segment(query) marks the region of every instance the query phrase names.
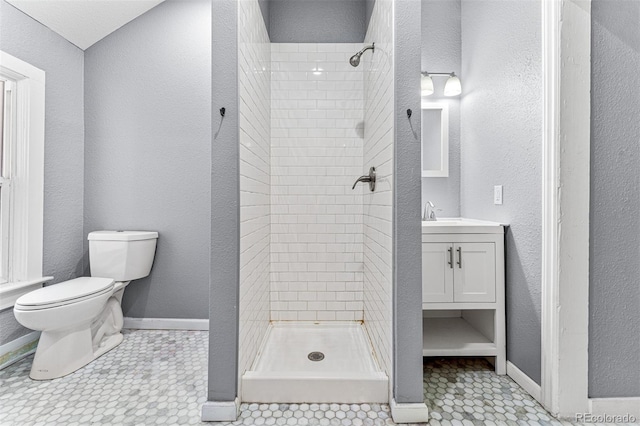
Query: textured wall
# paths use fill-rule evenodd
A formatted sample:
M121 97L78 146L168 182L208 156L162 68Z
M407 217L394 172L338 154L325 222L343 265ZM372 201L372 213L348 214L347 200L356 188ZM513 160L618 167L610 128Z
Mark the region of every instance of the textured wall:
M461 0L444 1L440 0L421 0L422 71L437 72L449 72L454 71L462 80L463 88L465 87L464 76L460 74L461 64ZM449 177L443 178L432 177L428 178L422 178L422 205L428 200L435 204L437 217L460 217L460 97L444 97L443 92L447 77L433 77L435 91L433 95L424 97L422 101L444 103L449 106Z
M212 123L214 129L211 154L211 174L209 179L214 189L211 199L211 231L209 235L211 248L209 303L210 317L217 325L209 328L208 401L233 402L237 395L238 374L239 286L239 205L240 201L239 182L239 92L238 79L239 47L238 43L239 5L237 0L216 0L211 12L211 61L212 78L211 83ZM205 421L208 408L207 404L202 408ZM218 111L223 107L227 109L223 118Z
M640 152L640 23L640 1L619 1L593 0L592 7L592 84L591 109L592 113L591 136L590 277L589 389L589 397L640 397L640 277Z
M268 34L270 24L270 5L272 0L258 0L258 2L262 16L263 21L266 29ZM269 36L267 33L267 37L270 37Z
M211 8L209 0L164 2L89 48L85 53L85 233L100 229L134 229L159 231L159 238L154 265L149 277L134 282L124 291L123 310L126 317L208 318L210 224L211 80Z
M365 25L366 13L366 0L270 0L269 31L270 38L273 43L361 43L364 39L366 29Z
M461 101L461 213L464 217L491 220L510 224L506 239L507 356L510 361L539 384L541 377L540 317L541 301L541 106L541 12L539 1L524 0L515 2L462 0L462 59L463 95ZM493 205L493 185L504 185L504 204L500 206Z
M365 0L365 32L368 31L371 18L374 8L376 1L377 0Z
M272 212L271 239L272 266L271 319L276 320L362 320L362 294L362 202L361 189L351 190L353 183L362 174L363 70L351 66L348 61L350 56L362 48L362 44L272 44L271 200Z
M11 342L33 331L20 325L16 320L13 311L13 307L0 311L0 345Z
M270 318L269 292L270 288L270 187L271 180L270 153L270 133L271 49L267 32L257 0L245 0L238 3L239 11L238 55L239 61L239 116L240 196L240 251L239 314L239 386L242 382L240 377L251 366L266 332Z
M420 107L421 21L421 4L413 0L393 0L393 13L388 18L393 25L394 87L394 126L393 223L393 247L394 277L393 287L394 373L394 396L397 403L423 403L422 374L422 276L420 203L421 183L420 146L421 120L414 115L408 119L406 110L420 111Z
M363 194L364 234L364 314L365 326L373 346L376 357L381 367L389 377L389 384L392 385L392 350L393 346L392 327L392 290L393 276L392 233L393 172L394 110L393 69L393 42L392 1L380 0L375 3L366 37L366 43L376 41L376 48L373 54L369 51L364 54L360 67L364 68L364 156L363 171L374 165L377 175L376 190L372 193L367 186L363 186L358 190Z
M71 279L82 273L83 239L84 241L82 212L83 206L84 153L83 96L83 52L63 38L2 0L0 0L0 49L45 71L46 75L45 102L45 159L44 182L44 243L43 274L54 276L54 283ZM0 345L29 332L14 321L12 310L0 313Z

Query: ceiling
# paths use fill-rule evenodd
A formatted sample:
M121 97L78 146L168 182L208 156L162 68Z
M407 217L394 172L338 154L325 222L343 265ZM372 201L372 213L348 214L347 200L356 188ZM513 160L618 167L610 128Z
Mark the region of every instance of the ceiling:
M75 45L84 50L111 33L162 2L163 0L7 0L7 2L60 35Z

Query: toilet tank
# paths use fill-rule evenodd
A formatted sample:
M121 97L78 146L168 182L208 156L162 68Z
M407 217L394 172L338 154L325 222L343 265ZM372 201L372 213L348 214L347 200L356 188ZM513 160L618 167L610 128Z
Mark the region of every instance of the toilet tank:
M145 277L149 275L154 259L158 233L150 231L95 231L88 234L91 276L98 277L111 278L117 281L129 281Z

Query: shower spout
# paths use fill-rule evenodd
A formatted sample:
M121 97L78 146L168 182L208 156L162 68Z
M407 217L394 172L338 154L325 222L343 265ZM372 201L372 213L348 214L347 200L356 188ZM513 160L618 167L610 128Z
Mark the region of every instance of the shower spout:
M350 58L349 62L353 67L357 67L359 65L362 54L366 51L370 49L375 52L375 43L374 43L369 46L367 46L357 53Z
M351 190L355 189L356 186L359 182L368 183L370 191L375 191L376 177L375 167L370 167L368 175L364 175L358 178L354 184Z

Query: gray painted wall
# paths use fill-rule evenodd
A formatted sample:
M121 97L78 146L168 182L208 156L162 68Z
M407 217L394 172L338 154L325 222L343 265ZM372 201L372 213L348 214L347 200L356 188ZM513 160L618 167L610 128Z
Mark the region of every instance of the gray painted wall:
M422 282L420 197L421 187L421 173L420 116L414 113L409 120L406 110L420 111L420 33L421 17L419 11L421 3L411 0L395 0L394 5L394 94L395 100L393 198L393 256L394 278L393 286L394 380L394 396L397 403L423 403L422 376Z
M211 105L211 8L209 0L176 1L169 0L149 11L86 50L85 55L85 120L86 131L85 154L85 233L101 229L156 230L160 234L154 265L149 277L135 281L126 288L123 303L124 315L131 317L190 318L208 318L210 225Z
M422 58L422 71L437 72L449 72L454 71L462 80L463 88L465 87L464 76L460 75L461 63L461 0L421 0L422 31L422 42L421 46ZM423 101L445 103L449 106L449 178L422 178L422 205L428 200L435 204L437 217L460 217L460 97L443 97L443 91L447 77L433 77L435 92L432 96L423 97Z
M44 247L43 274L54 276L54 283L74 278L82 273L83 242L84 238L82 209L83 203L84 160L83 89L83 51L2 0L0 0L0 49L45 71L46 75L45 102L45 159L44 182ZM12 309L0 312L0 345L19 337L29 332L14 320Z
M367 11L366 0L270 0L269 35L272 43L358 43L363 42L366 32L365 22Z
M462 58L463 94L461 102L461 214L466 217L496 221L511 224L506 237L507 358L537 383L541 381L541 275L541 111L542 107L541 70L541 13L539 1L488 1L462 0ZM493 185L504 185L504 204L500 207L493 204Z
M270 7L272 0L258 0L259 5L264 22L267 29L267 32L269 32L270 24Z
M640 255L640 131L640 36L640 1L622 1L594 0L592 4L591 186L590 219L590 313L589 352L589 397L640 397Z
M238 54L238 4L236 0L216 0L212 17L212 67L212 123L214 127L210 180L213 190L211 202L211 229L210 296L209 301L210 317L215 320L215 325L209 328L209 352L207 401L230 402L237 397L239 316L240 224L239 117ZM221 117L218 111L222 107L226 108L225 118Z
M365 0L365 24L364 26L365 30L365 34L366 36L366 31L369 27L369 23L373 12L376 0Z
M0 345L11 342L31 332L31 330L21 326L15 319L13 312L13 307L0 311Z

